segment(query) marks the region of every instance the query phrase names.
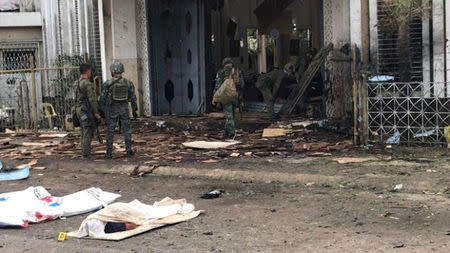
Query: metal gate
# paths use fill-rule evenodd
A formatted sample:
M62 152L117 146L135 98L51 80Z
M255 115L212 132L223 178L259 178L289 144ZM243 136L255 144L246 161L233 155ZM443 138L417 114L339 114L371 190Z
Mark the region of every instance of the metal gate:
M204 75L204 57L201 57L204 44L202 24L201 16L202 16L203 5L201 0L156 0L154 1L148 1L149 14L150 18L150 34L152 49L152 57L148 57L152 60L153 74L153 84L152 91L155 111L157 115L170 114L197 114L202 108L204 93L204 84L201 77Z
M369 127L371 135L373 141L380 142L385 142L391 137L395 136L400 137L400 144L425 144L440 145L446 143L444 135L444 128L450 125L450 99L448 91L450 87L448 83L427 83L421 82L401 83L383 82L381 83L368 83L368 101Z
M59 56L55 59L55 66L43 67L42 68L38 43L0 43L0 133L7 130L34 129L72 130L71 115L75 100L75 88L74 83L79 77L79 65L84 62L87 62L88 56L67 56L63 55ZM100 93L101 77L94 78L97 94ZM94 59L89 59L90 63L94 62Z

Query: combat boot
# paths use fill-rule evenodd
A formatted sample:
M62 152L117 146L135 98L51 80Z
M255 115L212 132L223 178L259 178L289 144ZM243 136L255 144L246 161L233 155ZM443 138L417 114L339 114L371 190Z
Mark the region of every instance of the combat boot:
M135 152L132 150L128 150L126 153L127 157L131 157L135 155Z
M107 150L105 155L105 159L112 159L112 151L108 150Z

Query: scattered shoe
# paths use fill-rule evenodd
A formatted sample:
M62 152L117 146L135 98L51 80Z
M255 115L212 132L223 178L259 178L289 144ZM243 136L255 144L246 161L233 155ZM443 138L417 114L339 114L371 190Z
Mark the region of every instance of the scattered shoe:
M204 194L199 198L206 199L213 199L221 197L222 195L225 191L220 189L215 189L217 190L214 190L210 192Z

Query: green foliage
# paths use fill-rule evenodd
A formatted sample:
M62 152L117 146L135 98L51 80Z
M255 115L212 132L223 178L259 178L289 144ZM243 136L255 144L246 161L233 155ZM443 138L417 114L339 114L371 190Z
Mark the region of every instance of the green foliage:
M425 16L430 8L429 4L423 4L421 0L385 0L384 5L385 17L379 20L379 25L394 28L400 25L408 25L413 19L418 18Z

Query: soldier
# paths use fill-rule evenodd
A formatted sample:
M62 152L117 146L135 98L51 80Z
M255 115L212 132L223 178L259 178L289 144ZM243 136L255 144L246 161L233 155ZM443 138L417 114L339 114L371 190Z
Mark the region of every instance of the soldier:
M225 58L222 63L223 68L217 73L216 78L216 82L215 86L214 93L219 89L224 82L227 77L233 76L234 82L236 85L236 89L240 97L242 92L244 88L244 79L242 75L241 71L234 67L234 63L231 58ZM235 134L235 123L234 119L235 113L235 109L238 102L233 102L228 104L223 104L221 105L223 109L226 119L225 126L225 138L234 138ZM215 106L218 104L213 98L212 104Z
M95 93L93 84L90 80L92 73L91 66L87 64L81 64L80 68L81 78L75 83L76 91L76 110L78 118L80 121L81 132L80 133L80 140L83 158L88 159L91 157L91 144L95 129L96 125L95 119L100 121L101 117L98 111L98 106L97 99Z
M268 114L273 118L277 116L274 112L274 106L277 95L283 81L287 78L291 79L290 81L295 82L295 66L291 63L285 65L284 70L276 69L272 70L271 72L262 74L258 79L255 86L259 89L262 94L267 107Z
M107 139L106 144L107 148L105 157L108 159L112 159L114 132L119 120L121 124L120 128L123 133L126 149L126 154L130 157L134 155L132 148L132 142L130 128L129 101L131 104L134 119L137 119L137 107L134 83L122 77L122 73L124 72L124 67L122 63L118 62L113 62L110 67L112 78L104 83L102 94L100 98L100 103L106 116L107 132Z

